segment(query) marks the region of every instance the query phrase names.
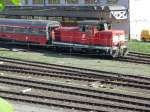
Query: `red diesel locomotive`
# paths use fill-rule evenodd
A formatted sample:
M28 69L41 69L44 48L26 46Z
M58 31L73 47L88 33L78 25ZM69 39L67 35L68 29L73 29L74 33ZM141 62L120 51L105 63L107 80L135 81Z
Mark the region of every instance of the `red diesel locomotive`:
M33 44L47 46L62 48L67 48L75 50L79 50L90 51L103 54L105 55L109 55L113 57L118 57L123 56L127 53L127 48L125 38L125 32L121 30L109 30L108 25L110 25L106 22L102 22L94 20L90 20L82 21L78 22L78 25L71 27L62 27L60 23L58 21L42 20L34 20L14 19L0 19L0 40L3 41L28 44Z

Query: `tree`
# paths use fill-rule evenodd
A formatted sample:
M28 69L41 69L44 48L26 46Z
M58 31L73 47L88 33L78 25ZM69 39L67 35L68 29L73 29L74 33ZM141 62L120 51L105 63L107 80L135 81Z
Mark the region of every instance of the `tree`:
M0 10L3 10L4 9L6 4L5 5L5 0L0 0ZM10 2L11 2L15 5L19 5L21 0L10 0Z

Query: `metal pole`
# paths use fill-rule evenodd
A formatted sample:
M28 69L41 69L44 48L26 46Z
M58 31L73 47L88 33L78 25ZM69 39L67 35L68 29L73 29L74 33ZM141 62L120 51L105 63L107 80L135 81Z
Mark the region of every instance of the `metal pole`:
M46 6L46 0L42 1L44 2L44 6Z

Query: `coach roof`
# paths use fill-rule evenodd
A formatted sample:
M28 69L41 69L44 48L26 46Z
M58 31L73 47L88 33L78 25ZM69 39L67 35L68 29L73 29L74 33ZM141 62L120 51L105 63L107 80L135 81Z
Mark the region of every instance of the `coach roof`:
M27 25L32 26L48 26L46 25L53 26L60 26L60 23L58 21L44 20L33 20L19 19L12 19L0 18L0 24L9 25L19 25L17 26L22 25L23 25L27 26L25 25L29 26Z

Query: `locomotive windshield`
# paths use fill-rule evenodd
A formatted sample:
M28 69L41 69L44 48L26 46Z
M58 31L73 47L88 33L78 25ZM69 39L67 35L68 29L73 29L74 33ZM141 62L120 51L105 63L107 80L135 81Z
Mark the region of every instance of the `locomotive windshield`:
M87 32L91 30L91 25L83 25L81 26L80 27L80 31L85 32Z
M93 20L83 20L85 21L80 21L78 22L80 27L80 30L84 32L89 31L87 30L91 29L92 26L95 26L96 27L98 31L108 30L111 29L111 24L105 21Z
M98 23L97 25L97 29L98 31L109 30L111 29L111 24L109 23Z

